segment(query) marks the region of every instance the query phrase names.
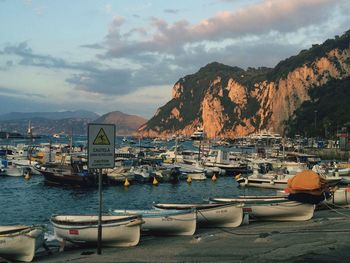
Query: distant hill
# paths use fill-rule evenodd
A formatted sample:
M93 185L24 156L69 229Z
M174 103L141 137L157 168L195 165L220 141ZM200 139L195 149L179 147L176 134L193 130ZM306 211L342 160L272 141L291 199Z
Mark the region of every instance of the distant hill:
M123 113L119 111L115 111L103 115L94 121L94 123L112 124L116 124L116 129L117 135L133 135L137 130L140 126L147 122L147 120L141 117L134 115L130 115Z
M84 110L78 110L77 111L73 111L51 112L28 112L30 113L22 112L13 112L0 115L0 121L4 121L9 120L13 121L16 120L22 120L26 119L27 120L35 118L42 118L46 119L55 120L73 118L84 118L93 120L99 117L99 115L93 112Z
M115 124L116 126L117 135L133 135L138 128L148 120L135 115L129 115L118 111L107 113L100 117L95 113L87 111L68 111L66 112L52 112L26 113L16 112L0 115L0 131L7 132L14 132L26 135L29 123L30 121L33 128L33 134L37 135L52 134L58 133L63 134L77 134L82 135L87 134L87 127L88 123L98 123Z
M0 131L7 132L13 132L21 134L26 136L29 123L31 123L32 130L34 135L50 135L58 133L63 134L70 135L73 131L73 134L78 135L87 135L87 124L93 121L93 120L86 118L76 118L56 119L34 118L29 119L13 120L6 120L0 121Z

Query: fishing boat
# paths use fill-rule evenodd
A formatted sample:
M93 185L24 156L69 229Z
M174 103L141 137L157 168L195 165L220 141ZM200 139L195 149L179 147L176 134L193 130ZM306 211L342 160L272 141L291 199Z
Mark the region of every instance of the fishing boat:
M304 221L308 220L312 218L314 213L315 205L311 204L303 203L293 201L283 200L278 201L274 201L268 204L265 203L261 204L246 204L244 208L244 212L249 214L250 219L254 220L273 221Z
M44 177L45 183L52 185L58 185L80 187L88 187L97 186L97 176L88 172L87 167L86 169L81 165L77 163L67 164L58 164L52 163L54 164L46 164L38 168L40 172Z
M74 243L97 243L98 229L98 216L94 215L53 215L50 220L53 225L55 235L58 240L63 242L68 241ZM102 215L102 245L106 247L128 247L137 245L139 243L140 235L140 227L143 222L140 216L136 215L125 215L121 216L111 215Z
M44 229L39 226L30 226L16 225L14 226L0 226L0 256L9 259L19 261L31 262L35 255L35 251L43 245L44 241Z
M162 204L158 203L153 205L157 209L174 209L178 210L191 209L196 209L197 213L197 223L199 226L210 227L237 227L242 224L243 216L243 204L181 204Z
M181 210L159 210L153 209L151 210L113 210L112 213L118 215L122 214L127 215L141 215L143 220L146 223L142 224L141 231L146 233L160 235L194 235L196 228L196 221L197 217L195 209Z
M0 165L4 175L8 176L17 177L24 176L31 173L31 168L28 166L22 165L18 165L12 160L1 160L1 161Z

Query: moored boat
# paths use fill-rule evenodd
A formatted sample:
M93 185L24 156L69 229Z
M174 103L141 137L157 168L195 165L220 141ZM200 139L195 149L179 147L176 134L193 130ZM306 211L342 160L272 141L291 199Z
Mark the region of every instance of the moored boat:
M157 210L153 209L151 210L113 210L112 213L117 215L121 214L130 215L141 215L144 222L146 223L142 224L141 230L147 233L159 235L194 235L196 228L196 221L197 217L195 209L181 210Z
M197 222L199 226L212 227L237 227L242 224L243 216L243 205L241 204L188 204L162 204L154 204L155 209L175 209L179 210L190 209L196 209L197 213Z
M267 174L263 175L259 174L258 175L254 174L253 175L246 177L241 177L237 179L237 183L238 182L240 186L253 187L265 188L270 189L278 189L282 190L287 188L288 184L288 179L290 179L296 175L282 174L272 174L274 175ZM337 185L342 179L341 177L331 176L326 176L325 179L328 185L331 186Z
M68 241L74 243L97 243L98 225L98 216L92 215L53 215L50 220L53 225L56 238L60 241ZM108 215L102 215L102 245L106 247L125 247L134 246L139 243L140 235L140 227L143 222L140 216L136 215L126 215L122 216Z
M256 204L246 205L244 208L244 212L248 213L250 218L254 220L273 221L304 221L308 220L312 218L314 213L315 205L311 204L297 202L293 201L283 200L281 201L275 201L269 204Z
M43 245L44 241L44 229L39 226L27 226L18 225L14 226L0 226L0 256L8 259L12 259L18 261L23 261L28 262L32 261L35 255L35 251Z

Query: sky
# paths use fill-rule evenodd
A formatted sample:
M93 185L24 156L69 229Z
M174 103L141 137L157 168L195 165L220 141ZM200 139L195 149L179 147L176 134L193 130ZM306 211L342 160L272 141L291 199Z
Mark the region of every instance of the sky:
M119 111L144 117L151 118L158 109L171 99L172 87L180 78L194 73L207 64L216 61L224 64L243 68L264 66L273 67L281 60L296 54L314 44L319 44L350 29L350 1L346 0L185 0L170 1L164 0L108 0L0 0L0 114L16 111L24 112L79 110L87 110L102 114L113 111Z

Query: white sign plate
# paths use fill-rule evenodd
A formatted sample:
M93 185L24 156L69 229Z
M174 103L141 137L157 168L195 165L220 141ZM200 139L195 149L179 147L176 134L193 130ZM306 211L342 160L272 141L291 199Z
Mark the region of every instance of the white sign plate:
M95 168L114 168L115 164L115 124L99 124L89 123L88 126L88 168L92 169Z

